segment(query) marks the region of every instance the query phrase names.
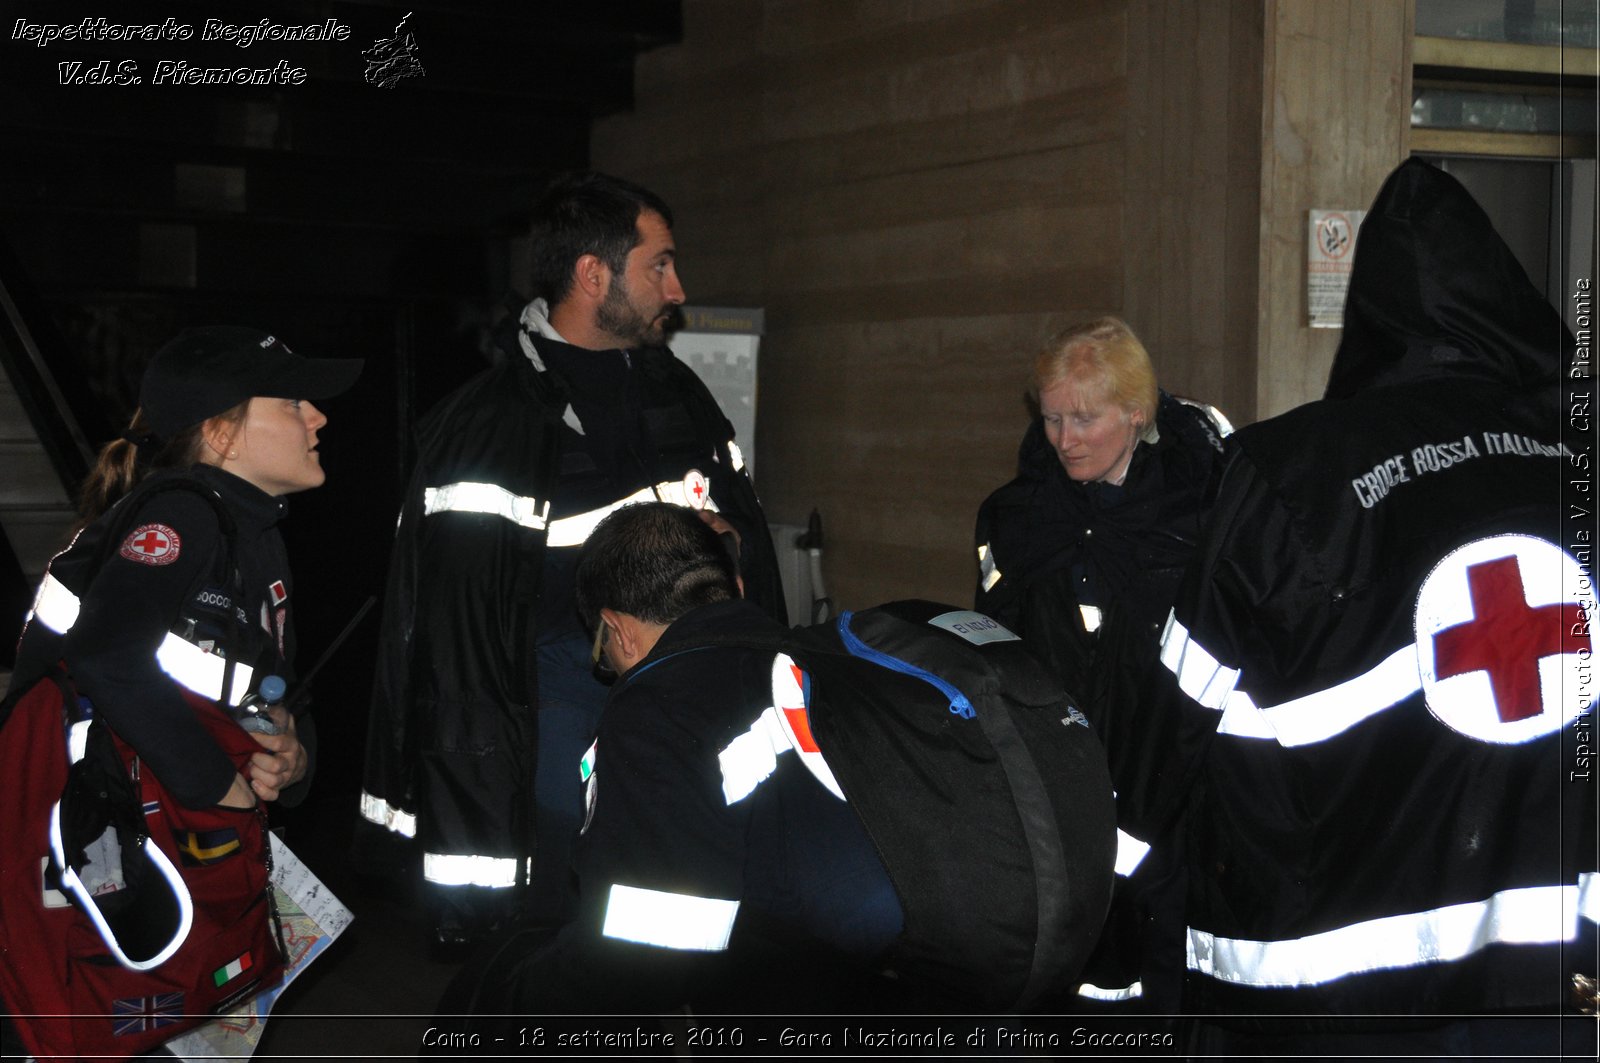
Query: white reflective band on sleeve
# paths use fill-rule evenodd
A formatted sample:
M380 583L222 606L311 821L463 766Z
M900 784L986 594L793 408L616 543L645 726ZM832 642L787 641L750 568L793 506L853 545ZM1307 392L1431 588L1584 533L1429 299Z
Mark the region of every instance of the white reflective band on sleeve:
M775 707L768 707L746 732L736 737L718 756L723 782L723 791L727 805L732 806L749 795L776 770L778 755L792 748L791 741Z
M984 591L989 591L1001 580L1002 575L994 563L989 544L985 543L978 546L977 550L981 573L982 587Z
M1090 605L1080 605L1080 614L1085 630L1090 633L1096 633L1102 621L1102 612L1098 607Z
M446 886L479 886L493 888L506 888L516 885L519 860L515 858L499 858L477 855L442 854L425 852L423 856L423 875L427 881Z
M1275 705L1259 708L1279 741L1286 747L1306 745L1326 740L1401 702L1422 689L1415 645L1407 644L1370 670L1334 686Z
M730 439L727 444L731 459L732 467L734 472L742 471L745 467L745 460L742 452L734 440Z
M1126 833L1119 828L1117 832L1117 849L1114 867L1115 874L1125 876L1131 875L1141 862L1150 849L1149 844L1141 841L1133 836Z
M1191 637L1187 629L1176 620L1175 613L1170 613L1162 639L1161 650L1161 663L1175 675L1183 692L1207 709L1221 710L1239 678L1239 671L1222 665L1220 661Z
M1119 989L1106 989L1087 983L1082 983L1078 990L1078 995L1088 999L1110 1002L1114 1002L1142 998L1142 982L1137 981L1129 986Z
M625 497L607 505L589 511L560 518L550 522L547 542L550 547L568 547L581 546L599 523L607 516L627 505L658 500L680 506L690 507L687 490L681 481L671 481L640 489ZM716 511L717 505L708 497L703 508Z
M1239 738L1273 740L1277 738L1267 719L1257 708L1248 693L1236 687L1228 696L1216 732Z
M206 652L170 631L156 651L156 659L165 673L181 685L204 697L220 702L224 700L223 685L227 662L223 656ZM240 663L235 666L233 688L228 693L226 704L239 705L249 688L253 671L250 666Z
M678 950L714 952L726 950L739 906L738 901L679 894L614 884L610 888L602 932L605 937Z
M458 482L444 486L426 488L424 494L424 516L447 512L475 513L500 516L520 526L536 530L545 528L549 510L549 502L541 503L532 497L518 496L503 488L490 483Z
M1353 974L1460 960L1494 944L1553 944L1577 938L1577 915L1585 894L1593 894L1593 874L1580 877L1582 885L1517 888L1496 893L1485 900L1377 919L1293 940L1271 941L1220 938L1193 928L1188 929L1188 969L1231 983L1262 987L1287 987L1320 984Z
M363 791L360 797L360 813L366 820L407 838L414 838L416 833L416 820L415 815L392 806L382 799Z
M552 547L569 547L582 545L595 528L605 517L626 505L656 500L655 493L649 488L642 488L632 494L605 506L586 512L558 519L550 523L548 545Z
M77 596L51 574L47 572L40 583L33 604L30 616L59 634L65 634L73 627L79 614L80 602Z

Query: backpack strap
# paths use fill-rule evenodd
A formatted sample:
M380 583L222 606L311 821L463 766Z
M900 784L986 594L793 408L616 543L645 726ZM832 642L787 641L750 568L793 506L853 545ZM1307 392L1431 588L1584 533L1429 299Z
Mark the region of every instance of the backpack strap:
M190 479L184 478L162 478L142 481L120 499L110 510L115 519L108 525L106 535L99 548L90 578L103 566L133 523L141 506L152 497L174 490L184 490L203 498L216 514L225 544L225 557L229 571L237 578L237 525L232 515L215 492Z
M215 492L188 478L178 477L143 481L116 503L111 512L115 514L98 549L89 577L91 583L136 521L140 507L151 498L172 491L183 490L202 498L210 505L217 519L223 543L224 565L236 607L228 612L229 652L225 658L221 689L225 700L233 690L237 664L236 648L239 643L238 611L243 591L243 579L238 563L238 533L236 520Z

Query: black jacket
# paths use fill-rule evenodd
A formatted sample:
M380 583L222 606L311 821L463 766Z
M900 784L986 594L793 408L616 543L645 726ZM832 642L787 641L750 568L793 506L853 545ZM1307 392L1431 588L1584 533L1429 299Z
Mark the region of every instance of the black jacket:
M890 947L900 929L899 900L878 856L850 806L809 770L774 714L774 651L705 642L722 638L778 640L784 630L750 603L736 600L702 607L672 623L650 655L617 681L586 764L589 816L575 853L581 901L578 918L544 949L504 960L510 969L482 989L475 1010L540 1015L586 1012L650 1014L688 1004L701 1014L873 1010L872 1000L854 995L879 982L872 962Z
M1562 487L1578 454L1554 413L1571 337L1464 188L1434 168L1412 160L1388 178L1360 234L1343 336L1325 399L1240 431L1197 562L1165 640L1154 699L1180 721L1166 730L1181 751L1174 768L1199 764L1200 790L1167 787L1164 807L1190 800L1188 957L1195 1008L1222 1012L1449 1013L1560 1007L1576 967L1593 968L1593 950L1574 947L1597 918L1594 782L1573 774L1589 726L1579 698L1594 592L1563 518Z
M1198 541L1205 505L1222 461L1222 440L1215 422L1203 409L1162 392L1157 407L1158 440L1137 444L1123 484L1081 483L1069 479L1037 418L1021 442L1018 477L992 494L980 510L976 531L981 571L975 606L1014 628L1075 696L1103 741L1117 793L1138 793L1162 770L1166 747L1157 724L1133 711L1141 683L1156 663L1162 629ZM1130 1008L1173 1009L1177 992L1177 928L1181 886L1170 879L1176 857L1169 842L1151 859L1145 855L1157 838L1151 824L1139 818L1140 806L1119 802L1118 881L1103 937L1084 974L1084 995ZM1085 605L1098 611L1096 628L1085 624Z
M52 560L19 648L14 683L27 684L58 660L65 661L79 691L120 737L133 747L180 802L195 809L217 804L230 788L236 769L199 724L180 687L217 701L224 654L252 670L250 682L235 684L233 702L272 673L292 684L295 642L293 585L277 524L287 510L287 503L220 469L202 465L151 475ZM231 521L238 581L228 567L228 543L217 508L199 493L210 494ZM297 719L297 735L310 754L316 744L308 715ZM305 794L309 775L279 799L290 806ZM106 542L107 534L118 534L120 543ZM190 487L168 488L176 480Z
M687 502L702 491L742 535L741 569L749 595L777 617L785 612L770 535L725 417L694 373L665 349L595 352L523 333L526 349L470 381L432 410L419 428L417 464L404 501L392 556L368 737L361 809L365 819L419 842L436 867L455 860L482 884L512 885L532 853L532 773L536 761L537 641L554 633L577 634L580 625L571 598L571 575L578 548L601 513L631 497Z
M1137 444L1123 484L1079 483L1067 477L1037 418L1027 431L1019 451L1019 476L990 495L978 512L976 535L982 571L974 608L1016 630L1077 698L1106 745L1118 787L1124 736L1118 709L1131 701L1134 681L1154 660L1162 626L1198 539L1206 496L1220 463L1222 442L1215 424L1202 409L1161 392L1157 409L1158 440ZM1099 630L1087 629L1081 606L1099 610Z
M688 1003L697 1013L938 1012L1049 1006L1076 975L1099 927L1109 891L1112 823L1109 779L1093 732L1019 641L989 618L934 603L900 602L789 633L747 603L729 601L696 609L672 624L652 651L617 682L586 764L590 818L576 852L581 916L542 951L509 945L480 985L472 1011L547 1014L576 1010L651 1012Z

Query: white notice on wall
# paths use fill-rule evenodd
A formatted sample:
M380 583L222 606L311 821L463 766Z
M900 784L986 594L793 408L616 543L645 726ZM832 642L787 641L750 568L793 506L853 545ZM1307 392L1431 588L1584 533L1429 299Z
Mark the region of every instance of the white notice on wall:
M1309 214L1307 284L1308 324L1314 328L1342 328L1345 299L1350 279L1358 233L1365 210L1327 210L1311 209Z
M738 446L753 477L755 462L755 427L758 349L764 326L764 310L757 308L683 307L684 328L670 339L673 354L696 371L733 425Z

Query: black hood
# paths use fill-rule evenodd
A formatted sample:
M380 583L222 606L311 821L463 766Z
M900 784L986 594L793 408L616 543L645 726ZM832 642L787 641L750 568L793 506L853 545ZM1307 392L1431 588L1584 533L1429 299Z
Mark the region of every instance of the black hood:
M1361 226L1345 313L1343 335L1330 375L1325 397L1342 400L1366 389L1439 377L1473 377L1498 381L1518 390L1554 385L1574 341L1556 311L1532 283L1481 207L1455 178L1415 158L1402 164L1388 177Z

